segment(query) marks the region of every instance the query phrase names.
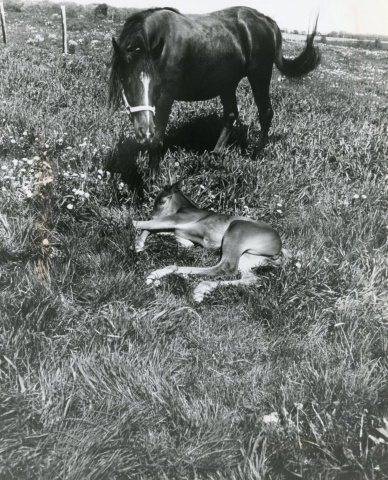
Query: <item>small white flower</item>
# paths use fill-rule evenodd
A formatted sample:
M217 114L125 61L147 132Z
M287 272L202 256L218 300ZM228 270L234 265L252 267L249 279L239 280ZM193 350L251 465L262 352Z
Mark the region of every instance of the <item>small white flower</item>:
M28 165L32 165L33 164L33 160L32 159L28 159L27 162Z
M104 174L103 170L98 170L98 172L101 176L102 175Z
M359 195L358 194L354 194L353 197L353 199L359 199Z
M72 204L68 204L67 207L67 209L72 210L74 208Z
M271 423L275 423L275 424L279 423L279 416L277 412L272 412L271 414L263 416L263 423L267 424Z
M8 170L8 166L4 165L2 165L1 169L4 170Z
M80 175L81 178L85 178L87 176L83 173L81 174Z
M175 165L177 167L181 166L180 165L179 162L175 162L174 166Z
M300 262L296 262L295 265L296 268L300 269L301 267L302 266Z
M64 172L63 174L64 175L62 176L69 177L69 173L68 172Z
M367 197L364 193L362 196L361 194L361 198L365 200Z
M26 136L28 134L27 131L24 131L23 134L23 136Z
M90 196L91 195L87 192L84 193L85 198L89 198Z
M16 143L16 140L15 139L11 139L11 143L14 144Z
M19 160L15 159L13 160L12 161L13 165L16 166L18 165L18 161Z
M278 213L281 214L283 213L282 210L279 209L275 211Z

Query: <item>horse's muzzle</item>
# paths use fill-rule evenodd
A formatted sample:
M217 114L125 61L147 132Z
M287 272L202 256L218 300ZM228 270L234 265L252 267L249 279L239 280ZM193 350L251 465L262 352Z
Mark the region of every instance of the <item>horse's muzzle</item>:
M134 120L134 124L135 134L138 142L143 145L149 145L152 140L153 140L155 132L155 128L151 112L143 112L139 114L140 118Z
M136 137L138 142L143 145L149 145L152 141L154 137L154 132L153 128L152 131L147 127L139 127L136 131Z

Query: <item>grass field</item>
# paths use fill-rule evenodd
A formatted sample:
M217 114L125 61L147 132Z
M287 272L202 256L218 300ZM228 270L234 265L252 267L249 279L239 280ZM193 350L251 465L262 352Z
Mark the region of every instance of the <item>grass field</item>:
M68 7L69 38L76 43L75 55L62 56L59 7L44 4L17 12L6 5L9 44L0 48L0 479L225 479L388 479L388 391L387 378L388 318L387 313L388 53L322 45L322 66L302 80L287 80L274 69L272 95L275 117L264 157L256 162L249 158L260 126L248 83L239 86L240 122L222 159L210 154L222 126L220 101L174 104L166 139L167 152L161 168L160 185L183 178L185 191L202 207L265 219L279 231L285 247L293 252L293 259L280 268L258 270L260 281L256 286L218 289L200 305L193 302L192 291L202 278L167 276L157 288L144 283L148 272L166 265L214 265L219 252L180 248L170 236L150 237L146 251L135 255L132 219L147 218L159 187L143 188L142 180L147 167L146 153L138 150L125 111L108 112L106 102L112 34L118 30L123 20L116 11L115 21L95 19L91 11ZM285 42L285 55L294 56L301 46Z

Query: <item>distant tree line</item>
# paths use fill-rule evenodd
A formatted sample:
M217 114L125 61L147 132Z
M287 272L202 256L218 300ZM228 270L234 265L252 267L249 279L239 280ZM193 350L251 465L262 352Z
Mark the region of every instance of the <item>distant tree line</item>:
M366 34L358 34L350 33L342 31L332 31L326 34L322 34L321 32L317 31L317 37L321 36L322 37L341 38L345 38L362 41L378 41L376 42L388 41L388 35ZM300 31L295 29L282 29L282 32L294 34L306 35L309 32L303 31L305 30Z

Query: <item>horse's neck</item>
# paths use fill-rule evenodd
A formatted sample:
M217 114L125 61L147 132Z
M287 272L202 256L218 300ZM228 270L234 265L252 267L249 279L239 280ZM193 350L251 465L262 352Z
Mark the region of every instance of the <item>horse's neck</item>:
M186 207L194 208L198 209L199 208L197 204L187 196L181 192L178 193L179 197L179 198L176 199L176 204L179 205L179 208L188 208Z

